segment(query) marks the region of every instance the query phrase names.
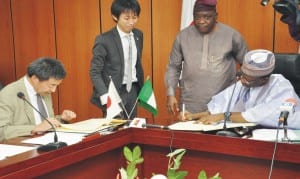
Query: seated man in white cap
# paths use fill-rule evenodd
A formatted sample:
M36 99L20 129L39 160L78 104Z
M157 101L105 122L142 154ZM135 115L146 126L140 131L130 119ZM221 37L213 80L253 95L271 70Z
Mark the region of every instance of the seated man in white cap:
M293 100L294 102L299 104L299 97L297 96L291 83L280 74L272 74L275 64L275 58L273 53L268 50L256 50L250 51L245 55L242 67L241 68L241 73L240 80L214 96L208 104L208 112L195 113L193 114L186 112L183 120L197 119L204 124L212 124L224 120L224 112L230 112L230 118L231 122L250 122L259 124L263 126L272 127L277 127L280 114L280 107L286 100ZM291 115L288 118L288 128L300 129L300 118L296 118ZM296 111L299 111L300 108L296 106Z

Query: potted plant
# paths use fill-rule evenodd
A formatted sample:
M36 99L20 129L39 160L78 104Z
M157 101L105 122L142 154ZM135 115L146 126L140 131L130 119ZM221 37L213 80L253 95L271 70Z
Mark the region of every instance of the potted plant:
M123 151L124 156L126 160L127 165L126 169L122 167L118 170L121 172L117 175L117 179L136 179L138 174L138 170L136 166L139 164L141 164L144 160L142 156L141 148L139 146L135 146L132 151L126 146L124 146ZM153 179L183 179L188 175L188 171L184 171L180 170L181 162L181 160L186 152L186 149L177 149L167 155L169 159L168 163L168 167L166 176L161 174L155 174L150 178ZM221 178L217 172L214 176L208 178L205 171L201 170L198 175L198 179L221 179Z

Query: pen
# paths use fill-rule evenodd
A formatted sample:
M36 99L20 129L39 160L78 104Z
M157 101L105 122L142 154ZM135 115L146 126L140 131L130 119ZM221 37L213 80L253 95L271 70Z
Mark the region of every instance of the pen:
M186 119L185 118L185 104L182 104L182 120Z

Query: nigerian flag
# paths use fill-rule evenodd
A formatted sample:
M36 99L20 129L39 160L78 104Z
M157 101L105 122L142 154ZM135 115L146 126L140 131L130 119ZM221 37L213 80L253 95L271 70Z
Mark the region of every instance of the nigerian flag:
M156 102L154 94L151 83L149 79L147 79L144 84L138 96L139 104L141 106L150 112L154 115L156 115L158 114Z

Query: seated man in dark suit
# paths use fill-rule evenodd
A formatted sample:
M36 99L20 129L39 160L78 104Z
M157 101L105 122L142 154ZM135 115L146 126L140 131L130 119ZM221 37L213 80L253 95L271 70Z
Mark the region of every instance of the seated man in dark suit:
M33 62L28 66L26 75L17 81L7 85L0 91L0 141L6 139L13 138L13 137L30 135L46 131L51 128L50 124L43 118L46 117L50 123L52 123L54 127L60 126L60 122L54 115L52 104L51 93L55 92L57 87L66 76L66 72L62 64L58 60L50 58L40 58ZM75 113L69 110L64 110L59 118L68 121L76 117ZM42 113L42 115L34 110L25 100L27 100L37 109ZM37 104L41 101L40 105Z

